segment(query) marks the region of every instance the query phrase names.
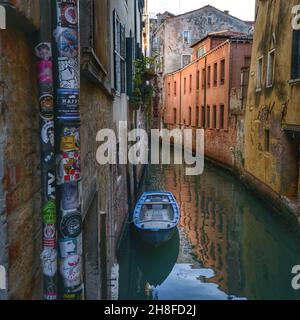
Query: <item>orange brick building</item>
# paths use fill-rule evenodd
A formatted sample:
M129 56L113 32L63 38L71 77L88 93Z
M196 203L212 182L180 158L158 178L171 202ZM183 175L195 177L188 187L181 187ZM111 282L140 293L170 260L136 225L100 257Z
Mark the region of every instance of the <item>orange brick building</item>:
M246 101L251 57L252 35L233 32L224 31L209 34L203 39L193 45L193 59L192 63L180 70L166 76L164 82L164 124L169 128L205 128L205 152L206 156L227 166L239 168L243 166L243 147L244 111Z

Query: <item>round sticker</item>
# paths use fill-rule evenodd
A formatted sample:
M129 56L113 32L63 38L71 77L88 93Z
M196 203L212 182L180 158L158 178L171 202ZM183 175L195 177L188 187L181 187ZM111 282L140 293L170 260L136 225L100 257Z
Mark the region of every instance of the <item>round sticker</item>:
M66 238L75 238L79 236L82 230L82 219L80 213L76 212L75 213L71 213L67 215L64 217L63 218L61 222L61 231L62 235Z
M74 25L75 24L76 24L78 20L77 18L77 14L76 7L72 6L67 8L66 7L64 14L64 16L67 22Z

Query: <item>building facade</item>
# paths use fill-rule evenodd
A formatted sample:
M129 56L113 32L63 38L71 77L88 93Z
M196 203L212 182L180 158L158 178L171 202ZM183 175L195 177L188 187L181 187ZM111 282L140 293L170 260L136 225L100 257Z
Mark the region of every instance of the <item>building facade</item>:
M248 178L255 184L256 188L268 195L283 211L285 208L294 222L299 217L300 184L299 159L299 154L300 111L299 107L300 89L299 85L300 71L300 44L299 7L299 1L256 1L256 19L249 88L246 113L245 134L245 168L248 174ZM290 17L285 20L281 17Z
M252 34L253 22L242 21L234 16L230 15L228 11L223 12L209 5L202 8L176 16L169 12L163 14L159 14L156 19L151 19L151 30L150 34L151 50L151 55L156 56L159 63L159 67L161 75L159 79L159 85L162 93L160 98L159 111L160 116L164 113L163 106L163 78L166 74L174 72L188 65L193 59L193 49L191 46L200 39L203 39L207 34L220 31L241 32L248 34Z
M252 38L246 34L227 32L219 32L210 34L193 46L193 62L184 68L178 71L165 76L164 83L164 107L165 111L164 122L168 127L205 129L205 156L221 163L228 167L241 168L243 163L241 146L243 146L243 132L245 100L245 90L247 93L247 81L248 71L251 55Z
M83 240L83 259L84 299L109 299L115 297L111 280L111 272L116 262L116 249L121 231L134 199L134 180L137 184L140 176L134 176L134 170L131 166L99 165L96 160L97 149L100 144L96 141L97 131L108 128L114 129L117 134L119 120L129 121L129 127L134 125L139 111L134 115L128 104L129 95L127 89L126 76L131 72L136 53L142 47L143 27L144 1L81 0L79 9L81 30L80 101L81 125L80 129L81 141L82 200ZM40 258L42 247L41 182L39 110L35 49L38 42L37 35L40 31L43 14L38 0L26 1L0 1L6 10L6 30L0 30L0 227L0 265L5 267L7 279L7 290L0 290L0 299L43 299L42 270ZM140 123L144 119L140 113Z

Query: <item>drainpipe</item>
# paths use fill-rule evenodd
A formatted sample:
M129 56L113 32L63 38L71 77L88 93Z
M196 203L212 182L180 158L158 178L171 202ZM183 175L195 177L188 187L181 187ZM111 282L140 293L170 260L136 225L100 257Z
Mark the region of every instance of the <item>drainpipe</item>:
M181 131L182 126L181 128L182 120L182 71L180 71L180 96L179 104L180 114L179 125Z
M207 58L205 55L205 73L204 78L205 76L204 81L204 111L205 119L204 126L204 130L206 130L207 124L208 115L207 114Z
M39 95L40 129L40 139L41 161L42 195L42 211L43 233L43 250L41 255L41 259L43 271L43 295L45 300L57 300L57 239L56 218L55 171L54 129L53 87L53 68L51 42L51 9L50 0L40 0L40 13L41 19L40 23L39 42L35 49L37 60L37 68Z
M80 57L79 22L79 1L75 0L67 2L63 0L55 0L53 4L54 21L53 30L54 75L55 99L55 148L57 172L57 213L58 217L59 277L59 298L63 300L81 300L83 291L82 248L82 228L81 177L81 173L80 158L81 154L80 141L80 112L79 105L80 83Z

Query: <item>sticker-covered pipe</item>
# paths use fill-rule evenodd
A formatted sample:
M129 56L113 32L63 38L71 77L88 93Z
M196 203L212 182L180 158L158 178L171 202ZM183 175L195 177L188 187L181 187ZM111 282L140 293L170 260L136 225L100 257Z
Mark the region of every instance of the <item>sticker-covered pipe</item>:
M43 294L45 300L57 300L57 254L56 201L55 155L54 140L54 115L53 82L53 67L51 41L51 6L49 0L40 0L41 16L41 24L39 36L39 43L35 49L37 60L37 70L39 94L40 128L40 136L42 189L42 211L43 233L43 249L41 257L43 272Z
M80 52L79 29L79 0L57 0L52 2L54 3L54 23L53 38L55 97L55 145L57 176L57 203L58 225L58 246L60 282L60 299L73 300L82 299L83 284L82 277L82 223L80 185L81 179L81 174L80 159L81 155L80 148L80 113L79 104L80 82Z

